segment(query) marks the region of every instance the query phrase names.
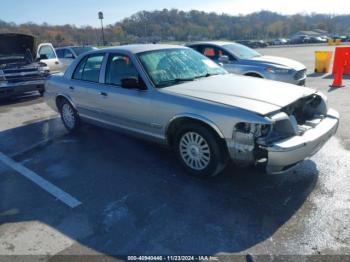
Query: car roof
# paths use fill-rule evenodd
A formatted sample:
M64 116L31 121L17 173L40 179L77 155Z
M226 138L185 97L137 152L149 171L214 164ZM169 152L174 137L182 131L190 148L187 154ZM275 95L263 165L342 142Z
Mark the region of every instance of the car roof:
M211 45L222 46L235 43L236 42L222 41L198 41L200 42L195 42L187 44L185 45L189 46L198 45L203 45L207 44Z
M73 48L78 48L82 47L82 48L86 47L90 47L95 48L94 46L81 46L75 45L77 46L68 46L58 47L54 49L58 49Z
M99 50L116 51L120 50L129 52L134 54L151 51L167 49L171 49L188 48L183 46L178 45L158 44L132 44L128 45L117 46L101 49Z

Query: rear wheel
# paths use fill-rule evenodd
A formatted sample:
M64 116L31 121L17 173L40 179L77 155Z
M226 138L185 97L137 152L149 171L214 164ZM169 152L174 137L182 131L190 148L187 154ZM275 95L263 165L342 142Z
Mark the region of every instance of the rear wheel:
M203 126L198 124L191 124L181 128L177 133L175 143L177 155L186 171L191 175L199 177L212 177L219 174L225 167L227 162L227 157L225 154L225 150L222 149L223 144L214 132Z
M69 132L74 132L78 130L80 126L80 120L79 116L77 112L68 100L64 99L62 99L59 103L60 112L62 121L66 128Z

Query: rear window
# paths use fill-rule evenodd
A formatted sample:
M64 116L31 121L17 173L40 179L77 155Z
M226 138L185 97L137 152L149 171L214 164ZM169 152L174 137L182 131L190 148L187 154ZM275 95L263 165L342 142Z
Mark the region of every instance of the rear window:
M96 54L98 55L93 55L89 56L81 61L79 65L77 67L74 73L73 78L79 80L87 81L92 82L99 82L100 69L101 69L102 64L104 56L104 54Z
M58 58L64 58L64 49L59 49L57 50L56 48L56 53Z

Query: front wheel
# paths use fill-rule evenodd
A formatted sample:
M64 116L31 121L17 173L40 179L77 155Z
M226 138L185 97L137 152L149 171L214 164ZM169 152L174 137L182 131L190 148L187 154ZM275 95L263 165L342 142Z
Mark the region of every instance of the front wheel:
M192 124L183 127L177 132L175 144L178 157L186 171L191 175L199 177L212 177L219 174L225 167L227 163L227 156L223 147L224 145L214 132L203 126L198 124Z
M70 102L65 99L63 99L60 104L60 110L61 118L63 122L64 125L69 132L74 132L78 130L80 126L80 119L77 112L73 107Z

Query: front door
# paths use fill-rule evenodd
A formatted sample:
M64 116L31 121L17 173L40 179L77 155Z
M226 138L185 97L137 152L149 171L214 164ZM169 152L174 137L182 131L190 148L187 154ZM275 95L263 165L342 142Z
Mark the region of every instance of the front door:
M152 98L152 94L151 90L129 89L122 87L122 79L130 78L139 79L139 74L128 55L110 54L106 64L105 77L105 83L100 85L99 89L90 90L98 99L99 108L101 112L101 116L103 120L112 124L113 125L139 132L148 133L154 131L155 126L152 126L152 115L150 111L150 107Z

